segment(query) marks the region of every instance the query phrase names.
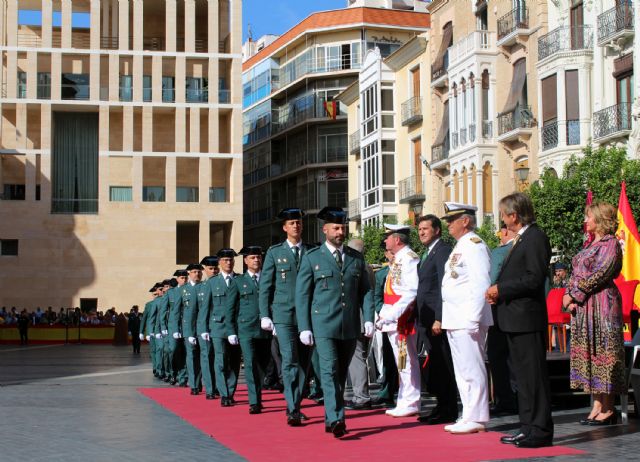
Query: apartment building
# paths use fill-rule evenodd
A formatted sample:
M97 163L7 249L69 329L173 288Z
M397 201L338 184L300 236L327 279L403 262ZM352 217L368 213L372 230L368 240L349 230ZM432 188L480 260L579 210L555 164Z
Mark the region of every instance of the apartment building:
M174 270L228 245L239 249L242 243L241 0L138 0L100 1L0 0L1 97L0 183L1 305L34 308L38 306L128 309L147 300L150 284L173 274Z
M304 239L309 242L321 241L320 225L316 219L317 211L326 206L348 207L348 136L346 106L334 98L357 79L367 50L378 49L383 56L387 56L414 37L429 28L429 15L424 12L426 3L418 1L373 1L357 0L344 9L315 13L298 24L243 63L244 150L244 207L245 241L268 246L282 239L282 228L275 215L282 207L297 206L306 210Z

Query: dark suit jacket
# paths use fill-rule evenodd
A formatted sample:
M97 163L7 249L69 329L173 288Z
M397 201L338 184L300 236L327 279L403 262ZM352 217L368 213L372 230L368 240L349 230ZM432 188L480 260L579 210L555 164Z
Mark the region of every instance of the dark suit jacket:
M504 261L497 280L498 291L497 316L497 325L503 332L512 333L546 331L548 322L545 292L545 281L551 254L550 242L544 232L537 225L532 224L522 235Z
M450 245L440 239L435 245L422 265L419 264L418 271L419 282L417 294L417 315L418 323L430 332L433 324L435 320L442 321L442 304L441 287L445 269L445 264L448 259L452 249Z

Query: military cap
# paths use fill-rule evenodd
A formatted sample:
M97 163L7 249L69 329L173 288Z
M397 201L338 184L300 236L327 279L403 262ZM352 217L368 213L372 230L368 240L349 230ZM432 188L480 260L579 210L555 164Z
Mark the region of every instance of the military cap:
M326 222L324 223L346 224L348 221L347 214L342 208L336 207L325 207L318 213L317 218Z
M200 265L209 266L218 266L219 264L219 260L217 256L206 256L201 260Z
M306 214L303 210L299 208L284 208L278 213L277 218L281 220L294 220L301 219Z
M169 285L172 287L177 287L178 285L177 279L173 278L172 277L169 281Z
M161 287L168 285L171 285L171 279L166 279L164 280L163 280L160 286Z
M566 270L568 269L566 264L561 262L555 262L553 266L554 270Z
M217 257L220 258L233 258L239 255L233 249L229 248L222 248L224 249L220 249L217 253Z
M385 235L388 236L391 234L399 233L400 234L410 235L410 231L411 231L410 227L408 225L388 224L383 224L385 231Z
M152 285L152 288L148 291L151 293L155 292L156 291L158 287L158 283L156 283L156 285L155 283L153 287Z
M185 276L184 277L188 276L187 270L176 270L173 275L175 277Z
M445 202L445 215L440 218L446 221L450 221L455 219L464 214L473 215L475 216L475 214L478 209L476 206L465 204L450 202Z
M203 269L202 265L200 264L189 264L186 269L186 271L198 270L202 271Z
M244 246L239 252L239 254L244 256L253 255L262 255L263 251L262 252L262 247L258 246Z

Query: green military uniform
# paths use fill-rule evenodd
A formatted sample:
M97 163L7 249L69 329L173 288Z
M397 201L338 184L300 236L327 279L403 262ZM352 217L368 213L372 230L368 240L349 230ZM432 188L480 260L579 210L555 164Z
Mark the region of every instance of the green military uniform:
M183 386L187 384L186 354L182 329L182 324L181 320L182 314L182 294L181 287L176 287L168 290L169 306L168 320L169 344L169 348L171 364L175 379L179 385Z
M146 331L150 338L150 353L154 375L158 377L161 375L161 366L157 360L158 357L156 351L161 344L161 340L156 341L155 334L158 307L156 298L146 304L145 308L146 322ZM146 315L147 311L149 315Z
M361 333L361 314L364 322L373 322L374 312L373 295L362 254L344 245L340 265L335 259L328 246L324 244L309 251L302 259L297 280L297 288L295 302L299 332L308 331L313 332L320 362L321 380L325 402L325 423L327 427L337 422L344 421L344 390L349 365L354 352L356 339Z
M189 339L194 339L198 337L196 330L196 325L198 310L198 289L201 283L192 285L188 280L186 284L180 287L182 299L182 303L181 324L182 334L185 340L186 354L186 362L188 381L188 385L194 393L200 388L201 381L200 360L198 346L191 343Z
M271 355L270 345L272 336L270 332L262 330L260 326L260 319L258 289L258 274L255 279L247 272L237 277L231 282L235 289L231 290L228 317L230 321L231 335L237 335L242 352L244 363L245 380L247 384L249 401L249 405L261 405L262 380Z
M216 384L214 361L215 354L213 342L210 340L206 340L201 336L205 333L209 334L209 330L208 326L210 311L211 295L210 280L205 280L196 286L198 310L197 315L196 330L200 353L200 362L202 382L205 392L209 396L215 396L218 392Z
M300 343L298 336L298 324L295 305L296 281L298 274L298 265L295 254L286 239L283 243L272 246L267 251L261 274L259 289L259 306L261 318L271 318L274 324L282 359L282 376L284 387L284 394L287 405L287 412L291 414L299 412L311 353L309 348ZM298 261L304 258L311 247L302 243Z
M169 301L168 291L157 299L158 311L156 321L156 334L160 333L160 339L156 338L161 346L156 348L157 360L161 365L161 377L170 378L174 375L170 364L169 347L168 325Z
M154 349L155 345L155 339L151 333L148 328L148 321L151 311L150 306L153 301L148 301L145 305L144 311L142 315L140 327L140 333L149 336L149 346L150 358L152 363L152 367L154 375L156 374L155 365L155 353Z

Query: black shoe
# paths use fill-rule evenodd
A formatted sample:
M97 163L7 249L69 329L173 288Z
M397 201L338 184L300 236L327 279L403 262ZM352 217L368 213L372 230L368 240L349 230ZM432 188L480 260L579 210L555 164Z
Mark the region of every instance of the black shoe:
M429 425L436 425L454 423L457 419L457 415L445 415L437 413L437 414L432 413L431 415L421 416L417 418L418 422L423 423Z
M518 433L511 435L504 436L500 438L501 443L506 444L516 444L520 441L526 438L525 434L521 432L518 432Z
M262 406L259 404L249 405L249 414L260 414Z
M347 433L345 422L341 420L332 423L330 428L335 438L339 438L343 436Z
M186 383L179 383L178 386L182 388L184 388L188 387L188 384Z
M198 395L199 393L198 389L196 388L192 388L190 394L193 395Z
M320 393L312 393L314 394L309 394L309 396L307 398L311 400L316 401L323 398L323 395Z
M177 380L175 378L171 378L169 382L171 385L175 385L177 384Z
M215 395L213 394L206 394L206 399L208 400L212 400L216 399Z
M294 413L288 413L287 416L287 424L290 426L294 427L301 426L301 414L297 412L292 412Z
M233 406L233 404L230 399L231 398L226 397L222 397L221 400L221 406L224 407L229 407Z
M162 380L167 383L170 383L171 379L171 377L169 376L164 376Z
M389 409L395 407L395 402L392 400L378 399L375 399L371 400L370 404L372 408L385 408Z
M369 410L372 408L371 403L370 401L365 402L361 403L356 403L352 401L346 401L344 405L345 409L354 410Z
M613 425L617 424L618 419L617 418L617 413L615 410L610 416L604 419L593 419L587 424L590 426L604 426Z
M325 433L332 433L332 430L330 424L329 426L325 425Z
M523 448L536 448L552 446L553 442L552 443L552 438L543 438L529 437L525 437L515 443L516 447Z
M308 421L309 419L306 415L299 411L298 410L298 414L302 422L303 421Z
M583 419L582 419L579 421L580 425L589 425L594 419L587 417Z

